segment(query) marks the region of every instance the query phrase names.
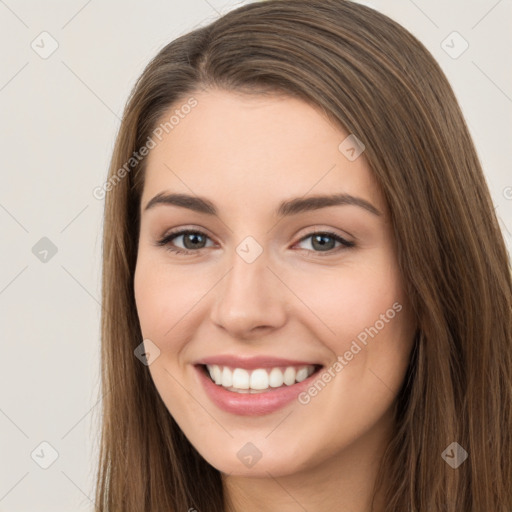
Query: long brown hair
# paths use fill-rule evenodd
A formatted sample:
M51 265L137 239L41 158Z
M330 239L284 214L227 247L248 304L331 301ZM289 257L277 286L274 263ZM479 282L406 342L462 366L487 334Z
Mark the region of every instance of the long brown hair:
M479 159L454 94L439 65L421 43L397 23L375 10L344 0L273 0L246 5L169 43L150 62L135 85L123 115L106 184L103 244L102 385L102 428L95 503L100 511L147 512L181 511L222 512L225 505L220 473L200 456L171 417L153 384L147 367L133 355L142 338L134 298L133 281L137 251L140 200L146 159L133 156L147 143L163 114L193 97L195 90L214 88L251 93L271 92L290 94L322 109L330 119L365 143L364 155L387 200L396 239L398 261L406 292L416 316L418 329L407 374L396 401L396 430L382 461L378 485L385 489L386 512L510 512L512 505L512 286L509 259ZM455 441L469 454L467 460L454 470L441 456L447 447Z

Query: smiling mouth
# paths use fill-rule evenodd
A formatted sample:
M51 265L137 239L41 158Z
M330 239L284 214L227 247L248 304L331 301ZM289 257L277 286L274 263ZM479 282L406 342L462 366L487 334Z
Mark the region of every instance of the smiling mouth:
M292 386L306 379L319 372L323 366L318 365L287 366L267 368L260 368L249 370L242 368L236 368L220 365L207 365L201 364L200 367L210 380L219 386L229 391L239 393L254 394L267 392Z

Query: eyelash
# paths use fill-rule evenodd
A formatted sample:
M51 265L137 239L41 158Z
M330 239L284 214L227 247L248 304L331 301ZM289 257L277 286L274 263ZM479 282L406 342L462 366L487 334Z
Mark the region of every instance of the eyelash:
M187 250L175 247L170 245L171 240L180 236L190 234L198 234L210 238L206 234L198 230L185 229L185 230L176 231L170 233L160 240L156 242L157 246L165 247L169 251L176 254L188 255L193 253L197 253L201 249L193 250ZM335 253L355 247L355 243L344 239L335 233L327 231L317 231L308 234L297 242L299 243L315 235L326 235L334 239L342 244L342 247L340 247L326 251L315 251L307 249L301 249L301 250L315 253L322 257L331 255Z

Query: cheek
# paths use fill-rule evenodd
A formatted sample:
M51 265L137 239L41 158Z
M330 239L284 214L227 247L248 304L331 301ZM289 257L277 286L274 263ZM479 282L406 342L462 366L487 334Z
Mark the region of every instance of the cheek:
M340 376L333 379L340 401L350 404L357 394L356 403L363 403L372 397L376 400L373 406L379 409L394 392L399 390L410 355L414 332L410 314L407 309L398 268L393 262L392 255L384 252L364 266L349 266L339 269L327 276L312 276L302 281L298 294L307 298L307 304L317 318L314 329L316 336L332 353L331 375Z
M351 265L324 273L307 276L297 281L295 289L299 297L305 297L304 301L315 316L318 327L317 334L337 355L349 349L352 341L358 337L363 340L368 330L377 323L378 330L390 333L392 326L401 315L397 312L403 302L399 273L384 254L379 259L375 258L369 264L357 266ZM381 315L390 321L382 324Z
M161 354L172 347L163 347L163 340L166 339L165 332L178 321L174 317L176 313L175 309L172 305L176 302L175 292L176 288L167 285L165 278L162 273L155 271L158 267L146 263L143 257L137 263L134 279L134 293L138 317L143 339L148 340L157 345ZM161 362L161 358L159 358L148 368L153 372L155 366L159 366Z
M194 312L194 308L209 288L204 279L196 275L189 275L184 268L172 269L141 254L138 260L134 278L134 289L136 305L143 337L150 340L157 345L160 351L159 356L148 367L156 389L167 409L179 426L187 435L194 446L201 446L204 441L202 437L204 432L212 428L210 418L196 401L192 400L185 383L194 381L190 368L182 368L181 357L189 340L194 336Z
M170 266L141 254L136 267L134 278L134 290L136 306L143 336L155 341L161 350L178 351L192 334L186 331L196 324L193 319L199 309L199 305L215 281L214 277L182 267Z

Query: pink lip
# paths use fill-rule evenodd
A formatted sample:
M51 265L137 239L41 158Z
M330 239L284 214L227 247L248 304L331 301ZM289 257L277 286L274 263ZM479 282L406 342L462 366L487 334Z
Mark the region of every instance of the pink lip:
M239 393L226 390L222 386L215 384L207 374L204 367L198 364L194 366L200 381L207 395L214 404L222 410L233 414L245 416L255 416L269 414L278 410L297 399L298 395L310 386L312 382L317 376L317 371L302 382L291 385L278 388L272 388L265 392L261 392L252 394L248 393ZM295 366L295 362L286 365L290 366ZM235 367L239 367L240 360L237 362ZM277 360L280 364L286 360ZM274 365L276 360L273 361Z
M258 356L241 358L241 357L230 355L219 355L217 356L208 357L197 361L192 364L199 365L212 365L227 366L231 368L241 368L249 370L253 369L262 368L295 366L319 365L319 363L278 358L267 356Z

